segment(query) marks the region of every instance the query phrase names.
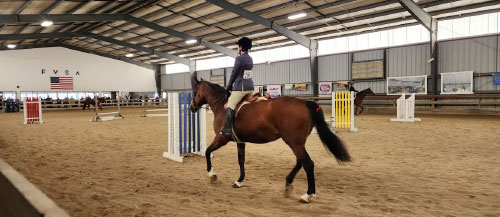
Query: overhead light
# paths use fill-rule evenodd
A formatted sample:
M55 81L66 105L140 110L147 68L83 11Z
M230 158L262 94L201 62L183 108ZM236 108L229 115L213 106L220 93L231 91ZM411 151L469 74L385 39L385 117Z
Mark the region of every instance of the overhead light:
M45 27L49 27L49 26L53 25L53 21L45 21L41 23L41 26Z
M9 44L6 46L10 49L13 49L17 47L17 45L13 44Z
M134 56L134 54L130 53L129 53L125 55L127 58L130 58Z
M292 20L300 18L305 17L307 14L303 12L302 12L288 16L288 19Z
M185 57L187 55L181 54L183 55L179 55L179 57Z
M197 43L197 40L193 39L189 40L188 40L184 43L188 44L192 44Z

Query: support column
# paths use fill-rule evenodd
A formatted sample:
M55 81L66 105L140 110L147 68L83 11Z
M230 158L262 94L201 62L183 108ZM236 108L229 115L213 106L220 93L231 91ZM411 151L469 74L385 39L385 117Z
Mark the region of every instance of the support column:
M191 87L193 90L195 85L195 80L193 80L197 77L196 68L196 62L195 60L191 60L189 64L189 70L191 81Z
M430 92L434 95L438 94L437 91L438 84L437 80L438 76L438 56L437 35L437 19L433 18L432 17L431 27L432 31L430 31L430 50L431 54L430 58L431 62L430 61L431 67L431 84L432 92Z
M319 84L318 77L319 72L318 67L318 42L314 40L311 40L311 45L309 49L310 55L311 75L311 79L313 91L313 95L316 96L318 96L318 91L319 93L318 86Z
M165 68L165 65L153 65L153 66L155 77L156 88L158 96L161 98L161 94L162 94L161 90L162 90L161 80L161 76L162 68Z

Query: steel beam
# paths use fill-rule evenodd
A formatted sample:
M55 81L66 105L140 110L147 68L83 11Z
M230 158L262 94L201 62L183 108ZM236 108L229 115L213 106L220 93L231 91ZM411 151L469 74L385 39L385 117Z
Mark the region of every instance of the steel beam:
M307 37L286 28L278 24L268 20L263 17L253 13L245 9L239 7L231 3L224 0L205 0L211 3L231 12L248 19L254 22L264 26L277 32L293 40L299 44L310 49L314 46L315 41Z
M116 21L127 21L142 26L186 40L196 40L199 45L205 46L216 51L232 57L236 57L237 53L236 51L211 42L205 41L185 33L179 32L167 27L162 26L145 20L128 15L122 14L49 14L43 15L0 15L0 23L27 23L40 22L46 19L56 22L93 22Z
M0 40L20 40L31 39L54 38L64 38L83 37L87 37L92 38L110 43L137 50L145 52L149 54L156 55L160 57L166 58L173 61L184 64L188 66L190 65L190 60L186 58L181 57L149 48L144 47L126 42L114 39L91 33L77 32L76 33L72 32L63 32L59 33L44 33L22 34L0 34Z
M237 52L234 50L221 46L217 44L202 40L188 34L176 31L167 27L164 27L159 25L155 23L149 22L129 15L127 21L134 23L138 25L146 27L163 33L168 34L175 37L181 38L185 40L196 40L198 45L199 44L205 46L218 52L220 52L228 56L235 57L237 56Z
M144 47L126 42L107 37L106 37L92 33L75 33L78 35L89 37L99 40L104 41L126 47L145 52L149 54L151 54L159 56L176 62L189 66L190 62L190 60L186 58L181 57L167 53L155 50L151 48Z
M20 6L22 7L20 7L16 10L15 14L18 14L22 12L32 1L33 0L30 0L25 2Z
M129 63L146 68L152 70L154 70L152 65L143 63L138 61L133 60L125 57L119 57L104 53L99 52L94 50L90 50L83 48L67 44L60 44L61 46L69 49L83 52L91 54L99 55L100 56L109 58L122 61Z
M126 20L128 15L120 14L32 14L26 15L0 15L0 23L35 23L42 22L47 19L56 22L94 22L115 21L119 21Z
M68 33L64 32L62 33L42 33L22 34L0 34L0 40L17 40L36 39L55 38L68 38L75 37L75 35L71 33Z
M433 19L431 15L424 11L421 7L411 0L399 0L400 3L402 7L403 7L417 20L426 28L430 31L432 31L432 24L431 24Z
M425 11L418 5L412 0L400 0L400 4L420 23L429 30L430 34L430 57L429 61L431 65L431 93L435 95L437 92L438 63L437 56L437 19L432 17L430 14Z
M42 44L35 44L23 45L19 45L14 49L16 50L29 49L38 48L53 47L57 47L61 45L58 43L44 43ZM0 50L14 50L6 47L0 47Z

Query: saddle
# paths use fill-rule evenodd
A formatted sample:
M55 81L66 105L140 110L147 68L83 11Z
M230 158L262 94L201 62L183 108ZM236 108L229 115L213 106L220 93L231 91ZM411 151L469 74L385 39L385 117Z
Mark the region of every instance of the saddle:
M235 109L235 117L237 116L238 112L244 105L249 104L255 102L267 100L266 98L261 96L261 92L256 92L258 93L254 93L248 94L244 97L242 99L237 105ZM227 101L225 105L224 104L224 109L227 109Z

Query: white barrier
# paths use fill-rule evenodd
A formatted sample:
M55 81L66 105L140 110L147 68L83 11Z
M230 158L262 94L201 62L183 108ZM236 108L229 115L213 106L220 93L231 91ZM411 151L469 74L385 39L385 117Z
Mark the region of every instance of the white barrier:
M415 104L415 95L413 92L411 95L408 99L406 99L406 95L403 93L401 97L397 100L397 118L391 118L391 121L400 122L410 122L421 121L421 119L419 118L415 118L414 114Z
M355 104L354 106L355 93L352 91L344 91L342 92L332 92L332 126L334 129L339 128L347 128L351 130L349 131L355 132L359 131L354 126L354 112Z
M117 96L118 101L117 106L118 104L118 110L117 112L99 113L98 104L98 99L99 98L95 97L95 110L96 114L91 120L92 122L107 121L124 118L121 113L120 106L121 102L120 97L121 99L121 96Z
M163 117L168 116L168 112L168 108L166 109L148 109L150 110L146 109L145 108L144 113L143 117ZM156 113L159 112L164 112L166 111L167 113Z
M169 110L168 115L168 151L163 153L163 157L171 159L178 162L183 162L183 156L191 153L204 156L206 149L206 109L201 109L196 113L192 113L189 109L192 93L168 93L168 106Z
M24 124L33 123L38 123L43 124L42 115L41 98L36 98L26 97L23 102L24 118Z

